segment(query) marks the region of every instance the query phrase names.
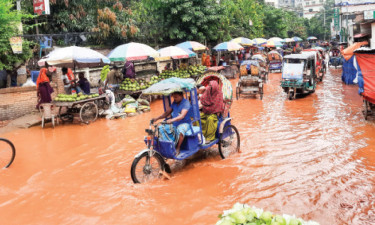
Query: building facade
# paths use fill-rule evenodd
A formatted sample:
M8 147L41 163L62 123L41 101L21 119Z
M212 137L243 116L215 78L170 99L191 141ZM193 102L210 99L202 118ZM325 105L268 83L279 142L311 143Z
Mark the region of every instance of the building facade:
M265 3L272 6L276 8L279 8L279 0L265 0Z
M372 48L375 48L375 0L335 0L335 11L337 11L331 25L331 33L342 42L347 42L351 44L358 41L367 40L369 41Z
M310 19L311 18L315 16L319 11L323 9L324 4L325 0L279 0L279 7L288 10L296 12L299 16Z
M304 0L303 2L302 0L303 14L304 18L306 18L310 19L316 15L319 11L323 10L324 5L325 1L326 0Z

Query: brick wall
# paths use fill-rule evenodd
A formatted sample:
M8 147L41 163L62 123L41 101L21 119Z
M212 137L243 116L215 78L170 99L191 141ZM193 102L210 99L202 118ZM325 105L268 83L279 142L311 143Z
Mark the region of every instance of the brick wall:
M37 103L37 95L36 86L30 87L14 87L10 88L0 89L0 121L14 119L30 113L34 111ZM57 79L57 74L55 73L52 77L51 85L55 92L52 95L53 99L59 93L63 93L64 89L61 79Z

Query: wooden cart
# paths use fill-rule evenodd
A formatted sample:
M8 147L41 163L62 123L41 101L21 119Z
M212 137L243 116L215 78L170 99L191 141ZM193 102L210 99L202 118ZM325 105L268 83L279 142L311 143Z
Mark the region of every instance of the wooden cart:
M75 116L79 118L81 122L87 124L96 120L98 116L99 109L105 109L109 106L106 100L106 96L105 94L98 97L91 98L73 102L53 102L54 106L59 108L59 112L58 116L62 122L72 122Z

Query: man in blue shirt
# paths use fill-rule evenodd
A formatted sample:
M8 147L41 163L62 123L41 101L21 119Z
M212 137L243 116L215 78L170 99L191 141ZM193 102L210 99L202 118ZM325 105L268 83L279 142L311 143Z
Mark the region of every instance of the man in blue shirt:
M193 116L193 111L190 102L186 99L184 98L183 93L184 92L176 92L172 94L172 96L174 100L170 107L160 116L156 118L153 119L155 122L160 119L166 118L172 114L172 118L167 120L166 123L169 124L173 124L174 129L177 131L177 140L175 140L176 146L176 154L177 156L180 152L180 148L183 142L185 134L190 128L189 124L191 123L191 119Z

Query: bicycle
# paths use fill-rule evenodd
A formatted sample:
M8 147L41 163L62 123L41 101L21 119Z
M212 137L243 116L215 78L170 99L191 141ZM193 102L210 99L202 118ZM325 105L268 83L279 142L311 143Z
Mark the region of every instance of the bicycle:
M8 168L13 162L15 157L16 151L15 153L15 148L12 142L6 139L2 138L0 138L0 168Z

